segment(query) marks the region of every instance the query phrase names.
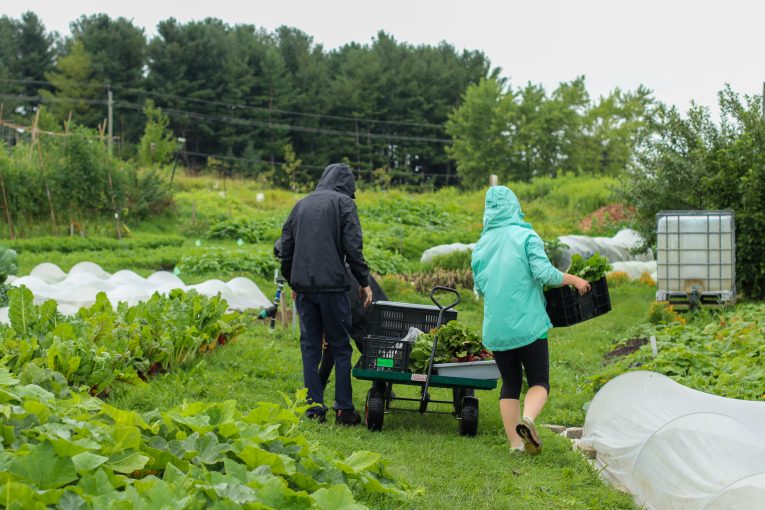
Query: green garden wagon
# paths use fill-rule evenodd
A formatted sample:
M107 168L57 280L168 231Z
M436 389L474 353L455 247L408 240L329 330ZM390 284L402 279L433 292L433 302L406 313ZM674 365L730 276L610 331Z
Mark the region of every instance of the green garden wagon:
M438 339L435 335L427 372L423 374L409 372L408 361L412 343L405 340L411 328L416 328L425 333L457 317L455 307L460 301L460 294L454 289L443 287L434 287L429 295L435 306L381 301L373 304L370 335L364 338L362 356L351 374L358 379L372 381L373 385L367 394L364 417L367 428L374 431L382 431L385 414L395 411L427 412L430 404L445 404L451 407L450 411L428 411L433 413L454 415L458 422L458 430L461 435L475 436L478 428L479 403L474 390L491 390L497 387L496 378L455 377L435 374L434 360ZM394 383L421 387L419 398L397 397L393 391ZM452 401L431 399L428 389L435 388L452 388ZM447 306L442 306L435 296L438 291L453 293L456 299ZM394 407L392 403L399 401L419 402L418 408Z

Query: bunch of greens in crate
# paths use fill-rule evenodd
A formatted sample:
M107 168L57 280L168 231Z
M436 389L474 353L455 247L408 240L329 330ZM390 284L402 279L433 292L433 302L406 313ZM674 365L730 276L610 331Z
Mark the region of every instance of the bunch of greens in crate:
M294 400L285 397L286 406L262 402L246 413L238 409L235 402L207 403L196 402L165 410L142 414L116 408L86 394L73 392L61 399L33 384L26 384L0 364L0 406L3 410L3 429L0 458L3 474L3 501L10 501L10 508L264 508L298 508L302 509L365 508L356 502L356 496L383 494L400 499L407 491L389 475L378 454L359 450L345 457L304 438L297 426L304 407L305 390Z
M434 359L434 363L445 363L490 360L494 358L484 347L479 336L463 324L456 321L452 321L436 330L420 335L413 346L409 356L409 366L411 371L417 373L423 373L427 371L435 334L439 337Z
M605 277L608 272L613 269L607 258L595 252L592 256L586 259L579 254L573 254L570 267L566 272L580 277L590 282L595 282Z
M75 316L65 317L58 313L56 304L52 299L39 306L34 304L32 292L24 286L10 291L9 326L0 326L0 361L22 376L25 382L33 382L56 392L64 390L70 385L84 388L94 394L104 393L115 380L140 384L140 379L157 372L171 370L194 359L197 355L227 341L241 330L241 322L238 314L226 314L227 303L218 296L209 298L193 292L174 291L168 296L153 295L148 301L132 306L121 303L115 311L103 292L98 294L95 305L80 310Z

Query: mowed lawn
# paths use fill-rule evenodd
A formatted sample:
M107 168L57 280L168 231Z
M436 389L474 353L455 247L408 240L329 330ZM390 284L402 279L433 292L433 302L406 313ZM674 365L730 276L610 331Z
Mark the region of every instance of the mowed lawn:
M379 433L369 432L365 427L345 428L336 426L332 417L325 425L306 421L302 426L307 437L346 454L356 450L369 450L381 453L395 474L418 491L412 499L405 503L381 499L364 500L371 508L486 509L579 509L635 508L631 497L605 485L581 455L573 450L569 441L542 429L544 452L538 457L510 456L498 411L498 390L477 392L480 402L479 434L473 439L458 436L456 419L447 415L394 412L386 415L384 430ZM187 370L157 377L143 388L118 386L109 399L113 405L144 411L176 405L186 400L218 401L232 399L245 409L260 401L281 402L283 393L291 395L302 385L300 354L297 338L288 329L270 335L263 323L258 323L233 343L219 349ZM601 366L603 355L614 340L623 336L630 327L643 321L655 289L641 284L623 284L611 290L613 312L573 327L552 330L550 336L551 362L551 399L538 422L581 426L585 415L584 406L593 396L587 385L588 377ZM481 319L481 305L467 292L463 292L464 303L459 306L459 319L479 328ZM354 380L354 396L357 407L362 411L368 382ZM426 302L424 298L409 291L396 294L391 299ZM417 397L415 388L396 386L397 395ZM451 393L437 388L430 394L437 399L449 399ZM327 403L332 403L333 387L330 383L327 392Z

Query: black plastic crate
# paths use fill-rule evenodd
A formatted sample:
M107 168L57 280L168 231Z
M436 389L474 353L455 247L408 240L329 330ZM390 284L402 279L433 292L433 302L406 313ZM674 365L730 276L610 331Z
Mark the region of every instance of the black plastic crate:
M575 288L567 286L551 289L545 292L545 297L547 302L546 310L554 327L563 327L573 325L606 313L611 310L611 305L606 278L605 277L591 284L592 290L581 296Z
M413 344L410 342L406 342L399 338L389 338L371 335L364 337L361 364L362 368L371 370L397 372L409 372L408 366L409 354Z
M410 328L414 327L425 333L436 327L439 313L438 307L429 305L422 305L406 303L380 301L373 304L372 316L369 333L374 336L401 339L407 335ZM445 324L457 318L457 312L453 310L444 311L442 323Z

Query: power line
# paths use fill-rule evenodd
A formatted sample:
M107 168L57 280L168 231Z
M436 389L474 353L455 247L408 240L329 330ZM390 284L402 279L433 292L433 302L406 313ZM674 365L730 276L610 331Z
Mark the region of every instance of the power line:
M136 92L159 97L165 97L184 101L197 102L204 104L223 106L233 109L242 109L316 118L324 118L338 120L343 120L368 124L376 124L397 125L443 129L445 128L442 124L423 123L410 121L395 121L372 119L360 117L353 117L303 112L258 106L249 105L241 103L230 103L221 101L209 100L153 91L148 91L144 90L119 87L112 87L127 92ZM268 96L250 96L261 99L272 99Z
M213 115L169 108L162 108L163 113L170 117L179 118L190 118L243 126L260 127L282 130L347 137L355 139L358 135L355 131L348 131L325 128L311 127L291 124L273 123L229 116ZM98 105L107 105L108 101L104 100L62 97L50 97L1 94L0 99L13 99L21 101L36 101L44 103L80 103ZM451 142L450 139L379 133L368 132L363 135L370 139L377 139L395 141L405 141L442 144ZM115 106L141 111L144 105L122 101L115 101Z
M126 87L104 83L70 82L71 84L81 86L105 88L111 87L112 89L130 93L135 93L168 98L184 101L223 106L232 109L251 110L313 118L322 118L372 124L394 125L431 128L443 130L445 126L441 124L423 123L411 121L395 121L365 118L303 112L243 104L197 98L166 93ZM49 82L37 80L7 79L0 79L0 82L28 84L53 85ZM260 99L272 99L268 96L251 96Z

